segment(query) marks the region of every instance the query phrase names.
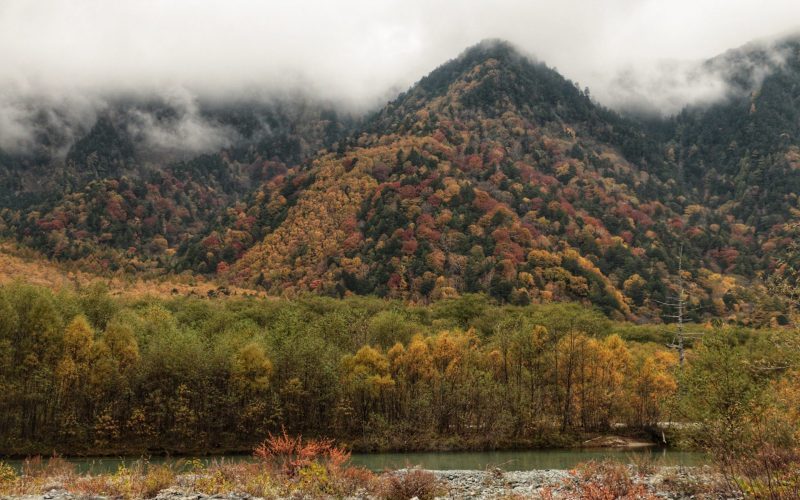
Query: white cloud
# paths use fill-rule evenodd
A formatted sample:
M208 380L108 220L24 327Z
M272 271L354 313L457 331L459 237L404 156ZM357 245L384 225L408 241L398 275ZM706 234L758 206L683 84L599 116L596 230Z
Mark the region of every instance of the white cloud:
M675 72L692 66L689 62L706 58L755 39L794 29L800 18L800 3L795 0L520 0L403 0L361 1L296 0L291 2L248 0L3 0L0 4L0 89L10 101L82 95L84 99L120 94L162 93L165 88L183 88L195 96L224 98L304 91L360 109L374 107L471 45L485 38L507 39L584 86L589 86L597 100L615 106L641 100L668 112L694 100L711 98L720 90L717 81ZM24 143L26 117L13 109L0 119L0 145ZM195 135L191 124L175 133L189 138Z
M173 88L160 96L162 101L175 115L161 118L153 113L135 106L128 110L128 118L125 122L132 136L141 139L146 151L157 153L189 153L194 154L213 151L231 145L237 133L230 128L204 119L200 114L195 97L182 88Z

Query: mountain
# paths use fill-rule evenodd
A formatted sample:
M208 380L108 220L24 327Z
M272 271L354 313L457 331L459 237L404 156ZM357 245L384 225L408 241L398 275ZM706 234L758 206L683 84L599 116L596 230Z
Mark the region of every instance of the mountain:
M366 293L423 300L482 290L501 300L517 303L568 299L589 300L608 311L629 317L632 307L646 307L646 297L665 297L664 279L681 240L679 230L662 222L680 214L671 210L671 189L659 176L666 177L669 166L651 151L657 146L634 124L596 105L577 87L544 64L532 62L505 43L487 41L442 66L371 118L345 153L319 156L301 175L313 175L314 181L302 194L281 225L234 264L230 276L237 282L251 282L275 293L314 290L325 294ZM634 300L624 296L625 283Z
M0 228L4 233L55 258L77 260L94 272L160 272L182 266L174 257L180 246L196 237L205 236L217 226L231 226L231 211L246 201L258 187L296 163L333 144L351 128L351 118L322 103L294 100L270 103L245 102L223 106L212 102L202 106L156 101L121 101L102 109L93 125L77 138L67 149L59 142L56 147L46 128L42 130L34 152L0 156L0 175L4 189L0 194ZM249 223L247 241L260 236L257 226ZM195 271L212 274L216 269L200 267ZM223 145L208 147L207 143Z
M441 66L373 115L357 121L319 105L207 105L198 107L126 104L101 117L69 149L63 162L51 161L64 175L41 201L3 205L0 231L60 259L76 259L96 271L153 273L193 271L274 294L368 294L424 302L479 291L513 304L570 300L594 304L613 317L648 320L668 318L673 312L662 304L675 294L679 265L690 294L692 319L713 316L781 321L781 305L767 298L762 280L789 257L784 251L798 218L800 53L796 39L784 39L775 44L743 47L706 62L703 67L726 81L729 95L715 103L693 107L655 124L624 117L595 103L588 94L553 70L500 41L485 41ZM180 136L181 123L200 117L215 151L179 156L159 138ZM8 155L0 155L0 172L8 189L23 195L37 169Z
M693 237L701 247L720 245L726 240L744 240L738 257L732 260L730 270L750 275L756 270L769 268L769 258L784 247L792 225L800 215L798 200L800 189L800 38L793 37L768 45L755 45L732 51L710 61L708 66L735 69L726 71L731 90L726 99L707 107L685 109L674 121L674 135L668 144L668 150L675 153L678 172L687 187L687 193L701 208L693 216ZM715 230L729 218L746 227L732 228L733 233Z

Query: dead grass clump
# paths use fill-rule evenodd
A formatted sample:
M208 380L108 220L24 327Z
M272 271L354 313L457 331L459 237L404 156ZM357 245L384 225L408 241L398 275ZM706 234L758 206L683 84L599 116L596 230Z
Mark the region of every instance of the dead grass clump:
M79 476L69 483L64 485L65 489L73 493L79 494L83 496L101 496L109 493L111 489L108 477L100 475L85 475L83 476Z
M16 486L19 480L16 470L8 464L0 460L0 495L11 494L13 490Z
M405 500L416 497L422 500L430 500L444 493L445 488L441 482L431 472L419 469L408 469L404 470L385 474L382 478L381 484L378 491L379 495L387 500Z
M284 429L280 435L271 435L254 450L254 455L261 467L261 473L269 476L270 480L255 478L247 488L258 489L262 487L270 487L271 491L276 489L289 495L296 493L313 496L323 496L327 495L340 496L351 495L358 491L372 488L375 478L374 474L365 469L348 466L351 456L350 452L335 445L331 440L323 439L304 440L302 436L290 437Z
M350 452L335 446L332 441L327 439L317 440L305 440L299 435L295 437L289 436L285 429L278 435L269 434L268 438L253 450L254 455L261 463L286 476L294 477L301 469L310 465L314 462L323 461L333 470L337 470L350 460Z
M645 452L636 452L628 455L628 459L638 475L643 476L651 475L655 473L661 465L661 461L649 450Z
M800 499L800 450L780 448L770 445L763 445L748 455L729 457L717 461L717 465L729 485L746 497L757 498L791 498Z
M45 460L40 456L35 456L27 459L23 462L22 475L26 477L37 478L70 478L76 474L75 466L57 455L54 455Z
M732 498L738 496L722 479L718 474L711 474L707 471L686 469L682 467L674 467L665 470L659 484L659 490L669 493L675 497L680 498L714 499L719 498Z
M126 499L139 498L151 498L155 496L161 491L175 485L177 474L174 464L152 465L143 460L135 463L129 468L123 465L118 468L117 472L107 477L106 492L102 492L108 496L122 497Z
M656 499L654 495L650 493L645 485L634 481L627 466L611 460L604 461L592 461L581 464L574 470L570 472L571 477L568 481L568 487L575 492L575 497L590 500L623 499L637 500L642 499Z

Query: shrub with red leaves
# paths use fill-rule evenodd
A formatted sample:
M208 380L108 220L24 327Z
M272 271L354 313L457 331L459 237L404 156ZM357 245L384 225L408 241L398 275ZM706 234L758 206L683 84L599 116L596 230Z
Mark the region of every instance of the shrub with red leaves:
M287 476L292 477L301 469L316 461L324 461L331 471L339 471L350 459L350 452L334 445L332 441L328 439L314 440L316 439L305 440L299 435L295 437L289 436L284 428L280 435L269 434L268 438L254 449L253 454L259 461L273 469Z

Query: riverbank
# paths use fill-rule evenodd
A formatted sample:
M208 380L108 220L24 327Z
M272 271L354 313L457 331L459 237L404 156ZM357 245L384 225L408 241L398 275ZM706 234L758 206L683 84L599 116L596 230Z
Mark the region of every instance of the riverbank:
M711 461L706 453L664 449L642 448L597 448L585 447L576 449L524 450L508 451L387 453L351 454L350 466L364 468L377 473L405 468L410 464L427 470L484 470L498 468L509 471L546 470L554 469L569 470L584 462L613 460L622 463L646 460L655 462L662 466L677 466L690 467L706 465ZM184 458L170 457L74 457L62 459L73 467L77 474L105 474L114 473L123 467L130 468L145 460L149 465L170 465L180 472L198 463L206 467L219 463L251 463L257 460L252 453L237 455L208 455ZM5 460L18 473L23 472L29 459Z
M640 430L615 434L587 433L555 433L537 438L519 438L507 441L477 437L467 438L456 436L427 435L421 436L394 436L390 439L336 439L337 444L354 453L412 453L445 452L493 452L539 450L572 450L598 448L633 450L642 448L663 449L665 444L651 433ZM15 449L0 450L0 460L20 460L34 456L50 456L54 454L64 458L166 457L179 458L250 455L254 446L250 444L233 447L179 447L149 448L143 444L114 447L68 448L37 446L22 447Z
M592 463L584 464L573 470L541 470L506 472L498 469L491 471L432 471L444 485L447 491L441 498L450 499L474 499L543 498L562 499L585 498L658 498L674 499L695 498L704 495L714 498L725 488L720 480L708 467L659 467L647 472L637 472L636 467L610 463Z
M199 500L210 499L245 500L261 498L305 498L396 499L417 497L421 499L467 499L550 498L555 499L590 498L736 498L735 494L727 490L719 477L709 467L666 467L645 463L626 465L613 462L588 462L570 470L504 471L500 469L476 470L435 470L409 469L373 474L362 469L346 468L335 471L312 467L301 470L291 477L275 475L258 468L227 467L201 468L191 473L171 474L168 469L157 468L138 477L137 471L122 471L115 474L71 476L67 471L54 469L47 474L29 479L26 486L20 482L13 488L7 482L4 489L0 475L0 498L19 500L76 500L84 498L107 500L114 498L153 498L159 500Z

